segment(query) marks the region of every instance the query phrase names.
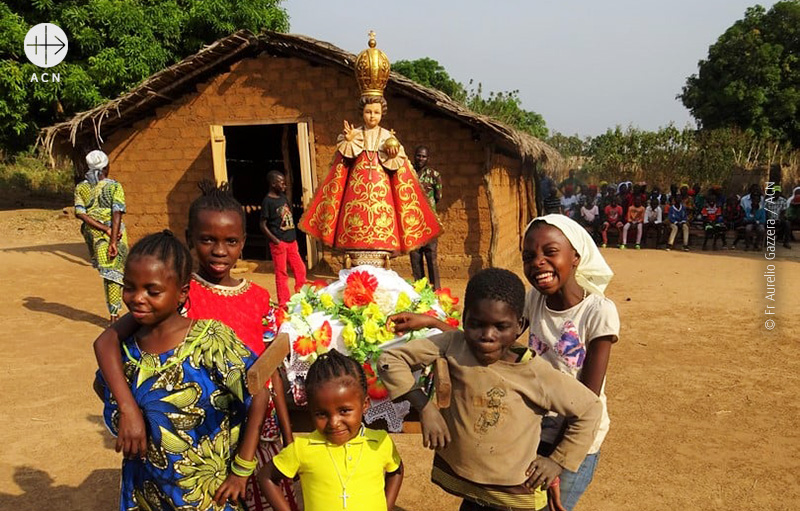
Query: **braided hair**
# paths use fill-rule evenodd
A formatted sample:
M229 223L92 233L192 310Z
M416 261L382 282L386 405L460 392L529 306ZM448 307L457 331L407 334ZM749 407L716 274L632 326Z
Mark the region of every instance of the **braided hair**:
M191 256L187 247L169 230L165 229L161 232L147 235L134 244L130 250L127 259L128 264L135 259L147 256L151 256L164 263L166 267L171 267L175 273L179 286L187 285L190 279L192 264Z
M246 221L245 212L240 202L234 198L232 191L228 183L222 183L218 185L209 180L204 180L197 184L203 194L191 203L189 210L189 218L187 232L191 238L194 229L198 222L198 216L200 211L215 211L220 212L233 211L239 214L241 218L243 231L245 229Z
M317 359L310 367L305 380L307 394L310 400L316 391L325 384L329 382L341 379L352 379L353 383L348 383L348 385L356 384L364 397L367 397L367 390L366 375L362 366L355 360L335 350L331 350L321 355Z
M488 268L480 271L470 278L465 291L464 300L464 311L474 310L480 301L486 299L500 301L509 305L519 318L522 318L525 300L525 290L524 285L518 276L509 270L498 268Z

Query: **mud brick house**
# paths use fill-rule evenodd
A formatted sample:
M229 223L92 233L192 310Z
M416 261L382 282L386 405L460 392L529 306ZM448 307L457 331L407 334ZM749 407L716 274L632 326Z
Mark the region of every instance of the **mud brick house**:
M353 72L354 55L333 46L304 36L240 31L153 75L129 93L42 131L43 146L52 158L72 158L79 176L83 174L83 154L99 146L110 155L111 176L125 185L128 209L125 219L132 240L166 227L180 234L185 230L189 205L199 194L197 183L206 178L230 182L235 195L245 206L248 218L246 258L264 259L268 251L257 226L261 201L267 190L265 174L274 169L285 171L297 220L329 167L344 120L361 124L357 103L359 92ZM441 276L461 276L486 266L518 267L522 229L536 212L534 185L538 171L557 165L561 158L555 150L538 140L484 116L474 114L445 95L393 73L384 93L390 107L381 125L394 130L412 158L415 145L424 144L430 147L432 165L442 172L444 191L438 210L444 231L439 241ZM299 239L310 268L321 262L335 268L341 267L343 256L304 236ZM393 260L393 267L408 273L408 257Z

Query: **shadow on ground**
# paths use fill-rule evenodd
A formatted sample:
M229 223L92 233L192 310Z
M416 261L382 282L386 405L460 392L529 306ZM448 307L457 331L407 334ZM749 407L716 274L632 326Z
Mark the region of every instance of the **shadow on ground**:
M108 326L109 322L108 318L102 317L93 313L77 309L68 305L55 302L50 302L43 298L39 297L24 297L22 306L31 311L55 315L73 321L80 321L104 328Z
M92 423L98 426L97 430L100 436L102 437L104 445L107 449L114 450L116 445L116 439L108 430L104 419L102 415L89 414L86 418L88 422ZM103 405L98 399L97 403L98 409L102 409Z
M36 245L25 247L6 248L0 249L0 253L11 253L13 252L26 254L31 253L49 253L59 257L71 263L83 266L92 266L88 259L88 250L86 244L77 242L79 243L64 243L45 245Z
M119 469L109 469L95 470L78 486L55 485L52 477L45 471L27 466L19 466L14 469L14 481L23 493L19 495L0 493L0 510L37 511L44 509L55 511L107 511L118 508Z

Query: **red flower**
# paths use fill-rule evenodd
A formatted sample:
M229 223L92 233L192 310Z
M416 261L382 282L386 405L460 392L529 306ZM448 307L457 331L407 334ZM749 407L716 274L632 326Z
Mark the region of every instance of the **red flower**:
M423 314L433 317L438 318L438 314L435 310L431 309L429 309Z
M447 324L455 328L458 328L460 322L457 318L449 317L444 320Z
M313 338L305 336L299 336L293 344L293 348L295 352L302 356L308 355L312 353L316 350L316 344Z
M332 338L332 329L330 323L326 320L313 334L313 338L316 342L317 346L327 347L330 345Z
M322 279L316 279L318 280L311 281L309 284L313 289L318 290L327 287L329 284L326 280Z
M275 316L276 332L284 322L286 318L286 309L279 307L274 307L273 309Z
M458 304L459 298L455 296L454 297L450 288L441 288L435 291L436 296L438 297L440 301L444 298L449 301L454 305Z
M442 288L435 291L435 295L436 295L439 302L444 311L449 314L458 303L460 298L452 295L450 288Z
M367 381L368 389L367 389L369 397L374 400L379 400L387 398L389 395L388 390L381 380L376 377L368 378Z
M359 271L350 274L347 279L343 297L344 304L348 307L366 306L373 301L374 293L378 285L376 277L367 272Z
M376 376L371 364L367 362L366 362L362 364L362 365L369 382L370 377L371 378L375 378Z

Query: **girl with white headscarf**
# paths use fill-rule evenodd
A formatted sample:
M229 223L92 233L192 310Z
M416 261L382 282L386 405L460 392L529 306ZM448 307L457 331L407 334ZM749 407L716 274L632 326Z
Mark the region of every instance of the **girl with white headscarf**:
M97 269L103 279L107 306L112 324L117 319L121 308L122 288L122 278L128 250L127 236L122 217L126 210L124 191L121 184L108 178L108 157L103 151L95 150L87 154L86 161L88 168L83 180L76 186L74 197L75 216L82 221L81 230L88 248L93 266Z
M618 341L620 322L616 307L604 294L613 274L588 232L576 222L562 215L554 214L536 218L526 227L522 256L525 276L533 286L526 296L525 316L529 322L529 347L559 370L573 376L598 395L603 404L603 416L593 444L581 467L575 472L563 470L559 486L551 488L551 498L559 500L564 508L571 511L591 481L598 459L600 447L609 429L609 420L604 389L606 371L612 344ZM545 456L559 442L564 420L561 416L547 416L542 424L542 443L538 452Z

